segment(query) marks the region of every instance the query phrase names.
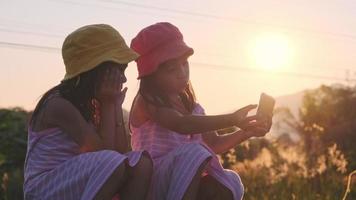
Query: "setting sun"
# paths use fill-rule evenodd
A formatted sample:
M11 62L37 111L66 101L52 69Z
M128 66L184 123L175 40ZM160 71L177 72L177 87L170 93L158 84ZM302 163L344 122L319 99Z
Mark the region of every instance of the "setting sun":
M271 34L264 34L259 36L252 41L250 45L250 56L255 67L269 70L276 69L284 67L289 64L290 64L292 55L292 48L290 43L287 37L283 35L279 34L275 34L269 33Z

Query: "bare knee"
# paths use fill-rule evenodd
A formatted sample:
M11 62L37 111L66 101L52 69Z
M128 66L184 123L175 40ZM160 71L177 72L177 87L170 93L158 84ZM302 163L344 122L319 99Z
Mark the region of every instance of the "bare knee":
M214 178L209 175L207 175L201 179L201 183L199 189L199 198L197 199L221 199L228 200L233 199L233 195L230 189L229 189L225 186L219 182Z
M217 193L220 197L220 199L228 200L232 200L233 199L233 195L230 189L228 188L218 181L216 179L212 178L212 180L214 187L215 188Z
M108 178L104 184L100 189L96 195L95 199L112 199L112 198L119 190L119 188L121 188L125 182L127 178L126 168L125 163L121 163L113 172L109 178Z
M124 181L127 177L127 169L125 164L124 162L120 164L113 172L111 176L112 178L113 176L116 180L120 180Z
M136 166L133 169L133 173L145 174L151 176L153 169L153 163L151 159L148 155L144 154L143 154Z
M223 186L224 188L220 190L220 193L222 197L221 199L231 200L233 199L233 195L232 193L229 189L224 186Z

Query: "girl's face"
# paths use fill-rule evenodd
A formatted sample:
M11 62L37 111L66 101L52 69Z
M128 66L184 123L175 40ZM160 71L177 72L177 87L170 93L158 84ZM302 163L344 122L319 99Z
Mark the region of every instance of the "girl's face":
M117 80L118 80L118 84L120 84L120 88L121 90L123 85L127 80L127 79L125 75L125 70L127 66L127 64L120 64L112 62L107 62L102 64L101 69L98 75L99 85L104 79L106 75L107 77L109 73L110 75L115 74L118 76L119 76Z
M188 58L187 56L183 56L175 59L172 59L160 65L160 66L157 71L153 74L156 85L162 89L165 92L169 94L178 94L183 91L187 87L189 80L189 67Z

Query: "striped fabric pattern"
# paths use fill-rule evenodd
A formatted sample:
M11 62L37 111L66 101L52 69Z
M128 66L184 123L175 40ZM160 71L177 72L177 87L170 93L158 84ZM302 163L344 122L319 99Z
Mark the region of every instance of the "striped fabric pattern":
M131 141L133 150L145 150L149 152L153 160L154 166L154 172L151 186L150 199L156 199L179 200L183 198L184 194L197 170L205 160L210 159L206 168L206 172L232 191L235 200L242 199L244 189L240 178L238 174L231 170L224 169L220 163L218 158L214 152L204 143L201 134L187 135L180 134L160 126L153 121L149 120L139 127L135 127L131 125L132 136ZM204 115L204 110L198 103L192 114L200 115Z
M124 155L114 151L106 150L84 153L80 153L79 146L68 135L58 128L54 128L38 132L34 132L29 129L27 154L25 164L24 198L28 200L50 199L67 200L78 200L82 199L88 200L93 199L101 187L119 165L126 160L128 160L129 165L133 166L137 164L142 155L142 151L136 152L130 152Z

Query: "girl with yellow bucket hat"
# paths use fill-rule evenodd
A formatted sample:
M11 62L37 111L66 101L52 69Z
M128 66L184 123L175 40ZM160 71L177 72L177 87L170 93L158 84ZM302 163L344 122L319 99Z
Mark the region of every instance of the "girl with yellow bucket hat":
M123 199L144 199L149 186L152 169L152 162L147 153L142 151L128 152L128 144L123 122L122 105L127 88L121 89L126 80L124 73L128 63L136 59L138 55L126 45L124 40L118 32L109 25L101 24L83 26L69 34L63 43L62 52L66 73L62 82L45 93L37 105L30 121L28 132L28 149L25 164L25 172L24 193L25 199L64 199L68 200L89 199L111 199L117 194Z

